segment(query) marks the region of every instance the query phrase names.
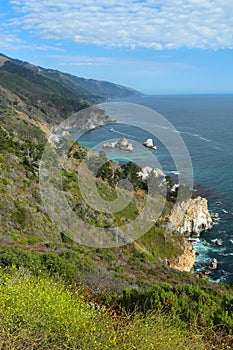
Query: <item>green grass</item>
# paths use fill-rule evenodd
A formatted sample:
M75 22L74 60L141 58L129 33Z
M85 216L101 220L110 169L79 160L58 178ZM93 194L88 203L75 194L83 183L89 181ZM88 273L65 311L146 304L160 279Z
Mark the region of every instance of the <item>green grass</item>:
M173 258L178 255L182 254L182 251L178 243L178 239L173 239L170 237L166 237L166 230L163 228L155 224L149 231L144 234L141 238L137 240L136 245L138 249L147 253L147 259L156 261L160 258L165 259Z

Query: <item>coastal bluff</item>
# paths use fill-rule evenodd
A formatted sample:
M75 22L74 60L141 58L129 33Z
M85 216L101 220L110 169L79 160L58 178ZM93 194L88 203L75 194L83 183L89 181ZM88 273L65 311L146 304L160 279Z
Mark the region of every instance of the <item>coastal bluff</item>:
M195 252L192 244L190 241L186 240L184 243L183 249L183 253L172 261L169 261L169 267L180 271L191 272L193 272L193 268L195 263Z
M94 106L85 109L72 114L64 123L61 123L58 130L61 132L62 131L66 131L73 128L76 128L82 131L87 131L92 130L98 127L102 127L103 125L116 122L116 120L110 116L103 110Z
M188 237L200 237L201 232L210 229L213 225L213 219L209 212L208 207L208 203L207 199L200 197L196 197L196 198L181 202L176 204L173 209L170 216L168 226L168 231L175 231Z
M195 198L187 200L176 204L173 209L169 218L167 228L167 232L175 232L185 237L200 237L201 232L205 231L211 228L214 223L208 209L208 203L207 199L200 197ZM193 267L195 263L195 252L192 243L185 238L182 248L183 252L180 256L169 262L169 267L182 271L193 272Z

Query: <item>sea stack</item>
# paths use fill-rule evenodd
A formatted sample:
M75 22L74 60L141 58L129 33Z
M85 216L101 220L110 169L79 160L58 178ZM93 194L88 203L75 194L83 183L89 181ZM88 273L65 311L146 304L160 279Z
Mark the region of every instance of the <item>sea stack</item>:
M158 149L157 148L153 143L153 140L150 138L146 140L143 144L145 147L150 148L154 150Z

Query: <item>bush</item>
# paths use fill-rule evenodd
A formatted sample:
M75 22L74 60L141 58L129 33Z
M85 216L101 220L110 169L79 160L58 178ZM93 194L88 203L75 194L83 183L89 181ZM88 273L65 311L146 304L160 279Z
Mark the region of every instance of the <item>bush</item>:
M220 293L213 290L206 291L194 285L182 285L172 286L166 283L159 285L155 284L152 288L145 291L141 291L136 289L125 289L120 297L114 300L120 307L124 307L127 312L133 312L135 309L141 311L145 314L154 310L171 315L188 326L195 325L199 327L210 327L214 330L229 333L231 334L233 326L233 316L232 312L233 308L233 295Z
M26 269L30 271L35 275L42 274L59 277L65 281L69 283L75 283L78 275L78 266L73 265L72 263L54 253L43 253L29 252L22 249L11 247L0 247L0 265L4 268L11 267L22 268Z

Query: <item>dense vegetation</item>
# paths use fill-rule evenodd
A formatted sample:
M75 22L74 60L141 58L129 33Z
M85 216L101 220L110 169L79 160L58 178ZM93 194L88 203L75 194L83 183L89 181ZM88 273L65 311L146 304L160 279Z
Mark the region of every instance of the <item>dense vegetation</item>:
M3 194L1 201L1 230L0 265L3 269L2 314L5 315L5 305L11 305L2 325L3 333L2 343L8 348L20 348L23 342L29 348L59 348L62 341L64 348L73 348L88 349L88 344L94 344L96 349L103 347L120 349L129 347L142 349L151 346L151 349L164 349L165 343L168 349L173 349L174 342L178 342L176 347L182 349L194 349L198 347L205 349L230 349L233 320L232 313L233 302L232 289L226 287L215 285L191 275L170 270L162 261L167 258L180 254L178 241L173 238L164 240L165 230L158 223L133 245L112 249L97 249L79 246L58 232L48 219L40 206L40 198L36 195L37 177L37 165L43 148L29 139L20 144L2 127L0 131L1 157L1 183ZM72 194L72 200L75 204L74 209L86 220L95 220L99 223L107 219L119 221L130 219L143 199L143 182L135 176L137 169L131 164L120 167L116 173L117 180L122 174L131 178L136 188L134 201L118 217L100 217L82 204L77 183L77 177L70 169L63 172L63 188ZM114 176L107 177L113 165L108 161L100 171L99 192L111 199L114 198ZM86 151L76 144L70 154L78 161L84 157ZM38 299L30 298L30 306L27 301L26 310L21 311L27 300L26 290L33 294L38 293ZM15 183L17 171L25 185L22 189L18 177ZM53 292L54 304L42 309L41 304L50 305ZM102 311L93 310L90 305L98 305ZM90 322L96 334L84 330L90 328ZM35 310L35 317L30 317L31 309ZM27 188L27 202L23 188ZM35 208L37 217L35 221L33 208ZM39 230L43 221L43 233ZM149 328L150 334L143 340ZM60 293L64 293L60 300ZM62 330L58 336L58 329ZM88 320L86 325L83 319ZM46 288L50 288L49 294Z
M172 187L171 179L167 179L168 192L162 218L144 235L134 243L111 249L90 248L75 243L55 226L48 217L40 198L39 190L38 166L46 141L46 127L56 119L54 113L58 113L58 119L84 106L87 102L79 98L64 85L60 85L57 73L53 71L44 76L38 74L38 68L28 69L25 63L8 62L0 68L0 158L0 348L5 349L160 349L232 349L233 307L233 295L232 286L211 283L192 274L176 271L167 266L166 259L172 260L183 252L183 238L174 234L166 235L166 218L172 207L175 194L168 190ZM104 153L92 154L90 165L93 171L97 168L97 186L100 196L110 201L116 198L115 185L122 179L129 179L134 187L134 195L129 205L118 213L100 213L87 205L82 199L75 170L80 161L85 157L87 150L76 143L70 148L69 159L62 172L63 188L69 195L68 200L75 213L88 223L110 227L116 224L120 226L135 218L145 203L145 196L148 189L146 182L137 176L138 167L132 163L117 165L107 160ZM152 178L153 187L158 189L157 180ZM127 189L122 189L122 195L128 196ZM50 80L51 75L56 76L55 80Z
M10 274L1 273L0 282L1 286L0 291L0 347L6 349L96 349L119 349L154 349L158 350L180 349L206 349L202 334L197 336L192 332L184 329L181 325L177 325L173 319L165 318L162 314L154 313L143 316L138 313L130 317L126 314L117 315L114 311L103 307L97 308L84 300L88 297L80 287L70 292L62 283L43 277L39 279L29 275L20 270L18 273L14 272Z

